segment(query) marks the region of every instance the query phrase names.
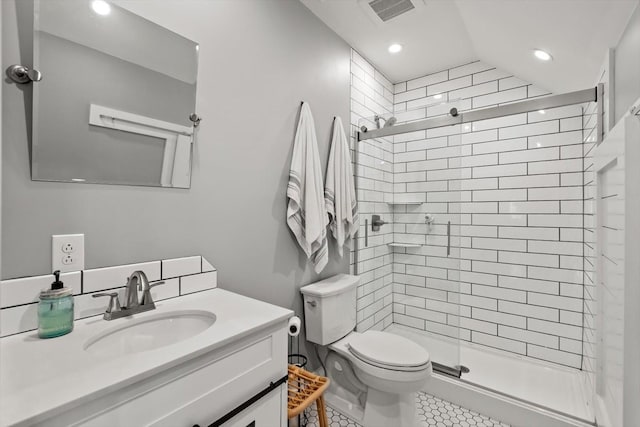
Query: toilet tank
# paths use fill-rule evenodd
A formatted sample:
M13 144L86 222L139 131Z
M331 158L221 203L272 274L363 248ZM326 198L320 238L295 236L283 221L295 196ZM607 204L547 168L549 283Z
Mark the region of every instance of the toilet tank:
M308 341L321 345L328 345L344 337L356 327L356 289L360 280L358 276L343 274L339 274L318 282L300 288L303 297L306 337Z

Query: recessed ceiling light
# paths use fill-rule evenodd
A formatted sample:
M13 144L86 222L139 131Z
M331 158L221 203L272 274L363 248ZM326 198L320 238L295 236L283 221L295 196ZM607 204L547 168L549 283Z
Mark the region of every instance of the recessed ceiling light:
M547 52L543 50L537 49L534 50L534 55L539 59L543 61L547 61L552 60L552 56Z
M538 110L538 113L543 115L547 113L546 112L545 110Z
M105 16L110 14L111 10L111 6L106 1L102 0L94 0L92 3L92 8L93 10L96 14Z
M393 43L395 44L391 44L388 48L388 51L391 53L396 53L400 52L403 48L403 46L397 43Z
M442 94L437 94L432 97L435 99L440 99L442 98Z

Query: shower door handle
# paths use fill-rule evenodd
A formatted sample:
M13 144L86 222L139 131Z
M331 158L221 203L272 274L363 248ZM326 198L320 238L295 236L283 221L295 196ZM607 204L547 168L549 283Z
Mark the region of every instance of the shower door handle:
M451 255L450 254L451 244L451 221L448 221L447 226L447 256Z

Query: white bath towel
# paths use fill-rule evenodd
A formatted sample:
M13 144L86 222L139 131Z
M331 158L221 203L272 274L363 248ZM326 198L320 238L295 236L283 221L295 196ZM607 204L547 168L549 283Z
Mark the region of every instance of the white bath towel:
M287 194L288 199L287 224L296 237L300 246L312 261L316 273L321 272L328 262L327 227L328 219L323 196L323 181L314 123L310 108L307 103L303 103L295 138Z
M340 118L336 117L334 121L332 140L325 187L325 201L326 209L329 215L329 227L337 242L339 255L343 257L343 247L352 248L352 243L359 226L359 219L357 201L348 141Z

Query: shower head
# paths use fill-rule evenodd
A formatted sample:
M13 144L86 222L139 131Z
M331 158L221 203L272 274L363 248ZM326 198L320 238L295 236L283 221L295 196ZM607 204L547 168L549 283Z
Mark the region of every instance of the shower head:
M390 127L396 124L397 120L397 118L393 116L390 116L385 122L384 127Z
M392 116L387 119L381 116L375 114L374 119L377 129L381 128L380 122L381 118L385 122L383 127L389 127L394 125L397 121L397 119L393 116Z

